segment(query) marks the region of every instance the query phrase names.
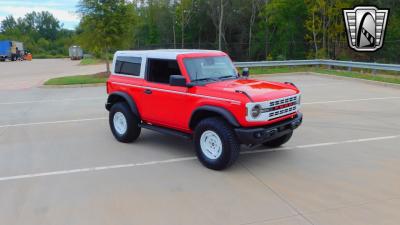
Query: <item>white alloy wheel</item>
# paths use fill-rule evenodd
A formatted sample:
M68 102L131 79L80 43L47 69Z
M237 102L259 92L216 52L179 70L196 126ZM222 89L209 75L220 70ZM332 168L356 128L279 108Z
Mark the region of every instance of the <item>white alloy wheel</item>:
M127 132L127 122L126 118L122 112L116 112L113 117L113 123L114 127L118 134L123 135Z
M200 138L200 146L203 153L207 158L212 159L212 160L217 159L221 156L223 148L222 142L218 134L213 131L208 130L204 132L203 132Z

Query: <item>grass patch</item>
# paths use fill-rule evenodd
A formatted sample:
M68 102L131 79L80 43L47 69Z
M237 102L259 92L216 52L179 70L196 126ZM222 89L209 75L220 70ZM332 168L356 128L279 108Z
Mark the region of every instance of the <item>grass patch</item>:
M44 85L66 85L85 84L91 84L104 83L107 81L108 77L105 72L91 75L82 75L70 76L55 78L50 79L45 82Z
M363 73L355 71L335 70L322 68L308 67L275 67L271 68L250 68L250 75L258 75L267 74L282 73L305 72L314 72L324 74L340 76L347 77L362 79L389 83L400 84L400 76L391 74L379 74Z
M250 75L270 74L281 73L286 73L303 72L307 72L311 71L312 68L310 67L256 67L252 68L249 68L250 72Z
M377 75L372 74L368 74L356 72L346 71L342 71L323 69L315 69L314 72L325 74L340 76L347 77L362 79L376 81L384 82L389 83L400 84L400 76L396 75L391 75L375 74Z
M80 65L91 65L100 64L104 63L104 60L99 59L95 58L85 58L80 61Z

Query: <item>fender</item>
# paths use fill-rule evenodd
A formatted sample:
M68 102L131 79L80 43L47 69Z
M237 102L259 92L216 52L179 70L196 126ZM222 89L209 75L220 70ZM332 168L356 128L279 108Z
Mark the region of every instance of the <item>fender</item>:
M196 123L201 119L207 117L207 113L210 114L217 114L221 116L228 121L228 123L235 127L240 127L240 125L232 113L225 109L221 107L213 106L205 105L207 106L202 106L196 109L192 114L190 119L189 126L192 130L193 129Z
M107 102L105 106L105 108L109 111L114 103L121 101L121 100L126 102L129 106L132 112L140 118L140 114L135 102L132 97L128 94L124 92L117 91L112 93L108 96Z

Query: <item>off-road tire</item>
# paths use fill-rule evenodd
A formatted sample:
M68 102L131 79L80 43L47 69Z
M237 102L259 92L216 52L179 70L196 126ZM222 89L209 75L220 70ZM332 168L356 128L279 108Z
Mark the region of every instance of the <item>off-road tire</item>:
M275 148L280 146L284 144L289 141L292 136L293 132L292 130L291 132L285 135L275 139L268 141L262 144L265 146Z
M194 134L194 143L196 151L197 156L200 162L206 167L210 169L217 170L222 170L232 165L238 157L240 152L240 145L232 128L225 120L215 117L213 117L204 119L196 126ZM200 141L202 134L207 131L211 131L215 132L221 141L222 145L222 152L219 157L215 159L211 159L205 155L201 147Z
M109 124L112 132L115 138L119 141L125 143L129 143L135 141L139 136L141 132L141 128L139 127L140 119L139 117L132 112L127 104L123 102L119 102L114 104L111 108L109 112ZM125 118L127 123L127 127L126 131L122 134L118 133L116 129L114 123L114 115L118 112L122 113Z

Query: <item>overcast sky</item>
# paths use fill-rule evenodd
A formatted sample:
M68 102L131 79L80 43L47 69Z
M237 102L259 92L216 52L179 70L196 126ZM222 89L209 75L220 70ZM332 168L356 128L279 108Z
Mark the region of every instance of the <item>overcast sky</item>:
M0 21L8 15L13 15L15 18L22 17L27 13L34 11L48 11L54 15L63 25L63 27L69 29L73 29L77 26L79 22L79 18L75 13L77 4L79 0L0 0Z

